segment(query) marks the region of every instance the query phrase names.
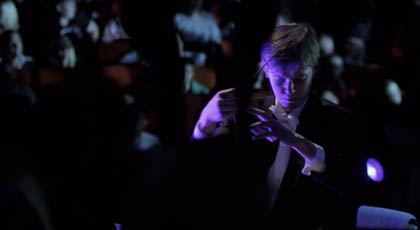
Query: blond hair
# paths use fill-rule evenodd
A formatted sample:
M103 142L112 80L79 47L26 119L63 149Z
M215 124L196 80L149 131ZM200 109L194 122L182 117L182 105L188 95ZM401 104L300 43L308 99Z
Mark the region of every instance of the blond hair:
M290 23L292 24L287 24L276 27L268 41L263 44L261 51L261 57L263 65L270 63L283 64L298 63L304 67L312 67L317 64L320 54L320 48L315 30L310 26L306 24Z

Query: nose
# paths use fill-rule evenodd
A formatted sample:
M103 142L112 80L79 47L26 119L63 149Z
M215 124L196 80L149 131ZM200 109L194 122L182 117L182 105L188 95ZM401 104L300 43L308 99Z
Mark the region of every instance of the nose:
M295 92L295 85L293 81L294 80L289 79L285 81L284 87L285 91L287 94L291 94Z

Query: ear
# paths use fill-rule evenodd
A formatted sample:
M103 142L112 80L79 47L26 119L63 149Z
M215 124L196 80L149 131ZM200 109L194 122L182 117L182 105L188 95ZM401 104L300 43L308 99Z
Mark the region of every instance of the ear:
M62 12L62 8L61 3L57 3L56 6L56 11L60 13Z

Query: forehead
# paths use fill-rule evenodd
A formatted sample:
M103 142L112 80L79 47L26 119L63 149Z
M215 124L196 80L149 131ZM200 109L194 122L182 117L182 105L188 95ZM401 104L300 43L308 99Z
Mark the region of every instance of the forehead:
M17 41L15 40L20 40L20 35L17 33L13 33L11 36L11 40Z
M64 4L72 4L76 3L75 0L63 0L59 3Z
M313 71L313 67L305 67L301 66L298 62L294 62L285 64L280 64L275 62L271 62L266 65L264 69L265 69L266 73L273 75L277 77L293 78L298 76L301 75L311 75Z

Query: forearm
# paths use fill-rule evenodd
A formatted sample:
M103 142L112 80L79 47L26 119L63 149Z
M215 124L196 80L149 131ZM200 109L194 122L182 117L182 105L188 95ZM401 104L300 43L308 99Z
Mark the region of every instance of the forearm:
M296 141L290 146L304 158L307 160L311 160L315 157L316 149L315 144L308 140L302 136L298 134L296 134Z
M300 154L305 160L305 165L303 169L302 168L302 173L305 175L310 176L312 171L314 171L320 173L325 171L325 153L324 148L316 144L297 134L297 139L296 143L291 147Z

